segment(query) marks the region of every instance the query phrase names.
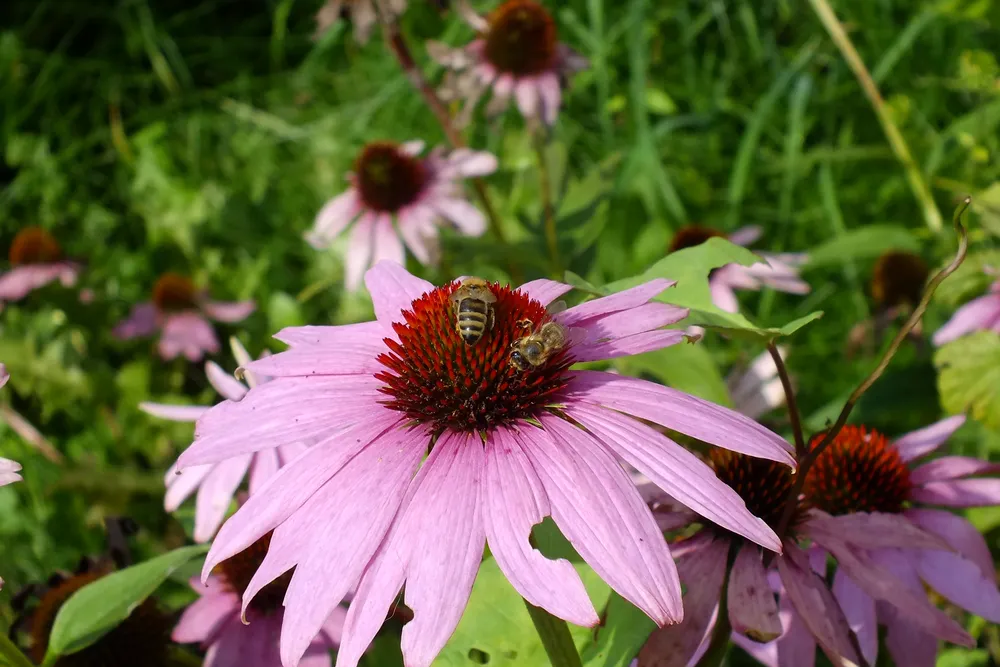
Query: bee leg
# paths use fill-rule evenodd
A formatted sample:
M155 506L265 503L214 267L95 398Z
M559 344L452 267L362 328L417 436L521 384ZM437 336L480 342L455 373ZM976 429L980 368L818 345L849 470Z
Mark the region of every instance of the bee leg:
M534 327L534 322L530 319L526 318L517 321L517 326L523 329L530 329Z

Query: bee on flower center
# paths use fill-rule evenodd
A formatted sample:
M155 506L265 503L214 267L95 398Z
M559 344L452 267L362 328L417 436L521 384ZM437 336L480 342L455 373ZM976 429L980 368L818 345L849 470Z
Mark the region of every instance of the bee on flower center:
M515 341L512 345L510 364L519 370L524 371L541 366L554 354L564 347L568 340L568 331L563 325L551 321L545 323L536 331Z
M474 277L464 279L459 288L450 296L456 317L456 330L461 336L467 345L475 345L482 337L487 330L491 330L495 323L495 315L491 304L496 303L496 297L485 280Z

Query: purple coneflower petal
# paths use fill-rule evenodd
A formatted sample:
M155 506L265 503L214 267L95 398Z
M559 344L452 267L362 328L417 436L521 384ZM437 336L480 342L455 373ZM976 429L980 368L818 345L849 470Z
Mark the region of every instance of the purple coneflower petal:
M254 454L249 473L249 492L252 494L259 490L263 484L275 474L282 465L280 459L277 449L263 449Z
M955 604L994 623L1000 623L1000 594L995 583L985 576L974 562L952 552L943 551L919 550L912 557L920 577L937 592Z
M225 323L237 323L249 317L256 309L256 303L253 301L223 302L209 301L202 304L202 309L206 315L214 320Z
M932 338L934 345L939 346L979 329L989 329L994 327L1000 319L1000 298L995 294L991 293L973 300L956 310L951 319L935 332Z
M675 390L642 380L593 371L574 371L568 374L572 378L564 393L573 399L600 405L656 423L711 444L751 456L777 461L794 467L795 461L791 447L785 440L739 413Z
M955 507L980 507L1000 504L1000 478L974 478L929 483L914 488L910 496L911 500L927 504Z
M55 262L44 264L29 264L15 267L0 276L0 301L16 301L22 299L32 291L58 280L65 286L71 286L75 281L78 271L77 265L67 262Z
M617 312L629 310L645 304L668 288L672 287L677 283L663 279L654 279L638 286L607 296L588 301L568 309L559 315L559 321L568 326L584 326L589 319L606 316Z
M381 340L392 331L377 321L333 326L313 326L289 327L281 330L273 337L293 347L301 346L328 347L338 348L347 345L358 345L369 344L368 350L375 356L385 350ZM264 361L263 357L252 363Z
M766 667L782 667L779 663L777 642L759 643L751 640L743 635L733 634L731 638L733 644L739 647L745 651L755 660ZM811 639L806 629L802 628L810 642L813 655L815 655L815 644ZM797 663L795 667L805 667L806 663Z
M397 222L399 233L406 246L421 264L428 265L433 263L436 253L436 228L433 222L434 213L427 207L421 204L416 204L399 212Z
M112 332L115 337L124 340L140 337L148 336L156 332L158 327L159 313L156 307L151 303L140 303L133 307L128 317L117 324Z
M383 342L384 332L379 325L369 329L370 333L365 341L351 341L352 335L343 336L344 341L333 345L293 345L292 349L250 363L247 367L251 371L277 377L301 376L370 375L384 369L376 357L387 350ZM341 327L324 327L332 330Z
M605 360L625 356L629 356L657 350L682 342L688 334L681 330L659 330L646 332L601 343L588 345L586 343L575 345L573 349L573 357L575 361L581 362Z
M780 540L764 521L750 513L743 500L731 487L720 481L711 468L692 453L651 428L629 417L613 411L583 404L566 408L568 415L582 424L608 448L637 469L678 502L718 525L774 551L781 550Z
M352 228L349 236L345 259L345 286L348 291L354 291L360 286L366 270L370 263L374 248L374 222L375 214L369 213L362 213Z
M749 246L758 240L763 234L763 228L758 225L746 225L727 235L727 240L736 245L743 246Z
M965 423L966 419L965 415L957 415L941 420L923 428L906 434L897 439L894 444L904 461L910 461L921 457L934 451Z
M923 631L898 614L892 613L885 621L886 629L885 644L896 665L904 665L908 667L936 667L938 644L935 637Z
M0 387L3 387L8 381L10 377L5 365L6 364L0 363Z
M541 108L541 114L546 124L551 125L555 124L558 114L561 102L561 88L558 76L553 72L544 72L537 77L536 82L536 86L539 98L539 104Z
M524 117L531 118L538 115L539 95L534 77L527 78L519 78L515 86L515 94L518 108Z
M875 600L865 592L848 576L839 568L834 575L833 584L831 589L845 616L851 629L855 634L863 656L870 665L874 665L878 651L878 624Z
M735 632L751 636L759 641L770 641L782 634L782 628L774 596L768 583L767 576L762 560L762 553L760 548L745 542L741 547L730 573L727 596L729 619Z
M817 642L802 616L795 611L792 602L785 594L779 602L780 615L788 620L784 634L776 642L778 667L814 667L816 659L816 648Z
M498 167L498 160L493 154L482 151L475 151L464 148L456 148L446 158L442 175L448 178L463 177L475 177L484 176L494 173Z
M393 226L391 216L386 213L377 217L373 227L374 243L373 255L371 262L374 265L382 261L387 261L405 265L405 252L402 241Z
M167 472L166 479L167 492L164 497L164 507L166 512L173 512L193 493L212 470L216 464L201 465L185 468L183 472L178 472L175 465Z
M585 320L582 324L587 337L574 345L574 357L578 353L581 346L598 345L602 343L657 330L664 326L675 323L687 316L689 310L661 303L646 303L635 308ZM558 315L554 319L561 321Z
M924 530L904 516L896 514L859 512L845 515L831 516L819 510L810 510L808 519L800 528L802 535L811 538L822 546L829 541L841 542L863 549L898 548L948 549L947 543L936 535Z
M21 465L14 461L8 459L0 458L0 487L14 482L21 481L22 477L18 473L21 469Z
M195 312L184 312L167 316L163 323L162 331L158 346L161 357L167 360L172 359L182 354L190 361L199 361L206 352L213 354L219 352L219 344L214 329L205 317Z
M913 483L919 485L930 482L938 482L977 475L1000 472L1000 464L976 458L960 456L943 456L930 461L912 470L910 477Z
M413 300L434 289L433 284L409 274L401 265L390 262L381 262L365 273L365 283L373 302L376 318L386 329L391 331L393 323L403 321L401 311L410 309Z
M138 406L140 410L152 416L173 421L186 422L195 422L211 408L204 406L176 405L155 403L151 402L141 402Z
M199 488L196 500L196 507L194 537L195 541L200 543L210 540L223 520L235 493L246 473L250 464L252 455L247 454L219 462L204 479Z
M841 656L857 664L859 660L850 641L850 628L838 604L823 579L812 570L807 556L794 542L786 541L783 554L777 558L777 566L787 595L804 624L823 649L835 664Z
M222 625L236 618L238 607L238 598L234 593L220 589L217 581L213 577L207 586L196 580L191 580L191 586L201 593L201 597L186 608L171 635L172 640L179 643L205 643L216 634Z
M924 529L941 537L960 554L977 564L983 574L992 582L996 583L996 574L992 556L982 534L964 518L943 510L913 508L905 511L906 516Z
M462 199L446 197L432 199L429 204L443 217L451 221L463 234L471 236L481 236L486 230L486 220L482 212L472 204Z
M354 221L360 211L360 204L356 189L352 187L345 192L326 203L317 215L312 229L307 236L308 242L315 248L319 249L328 245L347 228L350 223Z
M228 400L237 401L241 400L247 392L247 388L213 361L206 362L205 370L208 381L217 392Z
M720 276L716 275L711 278L709 284L712 303L721 310L732 313L737 313L739 310L739 304L735 292L730 285L725 282Z
M542 429L525 430L519 437L550 498L553 519L584 560L616 591L643 611L659 625L680 621L683 616L680 588L674 564L653 517L626 473L600 442L583 430L555 417L541 416ZM587 488L589 492L581 495L579 488Z
M417 156L422 153L426 145L423 140L413 140L402 143L399 148L405 153L411 156Z
M540 302L543 306L547 306L561 296L567 293L574 288L570 285L546 279L538 279L521 285L517 290L535 300Z
M488 544L497 564L514 587L526 600L558 617L578 625L592 627L600 621L579 576L570 562L564 559L549 560L528 542L532 527L551 513L549 501L541 482L517 440L505 429L497 429L491 434L486 446L486 462L484 480L483 515Z
M723 539L714 539L706 532L690 538L690 547L676 561L678 572L687 589L683 599L684 617L681 622L654 630L640 652L639 666L654 665L658 667L685 667L694 655L714 624L713 619L719 604L730 541Z

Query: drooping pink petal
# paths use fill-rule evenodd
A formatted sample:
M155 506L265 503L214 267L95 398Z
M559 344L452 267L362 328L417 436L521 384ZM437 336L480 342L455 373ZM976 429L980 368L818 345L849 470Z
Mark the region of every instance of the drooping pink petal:
M228 400L237 401L241 400L247 392L247 388L213 361L206 362L205 370L208 381L219 394Z
M996 574L992 556L982 534L964 518L943 510L923 509L912 508L905 511L906 516L926 530L939 536L961 555L977 564L984 576L994 583L996 582Z
M546 124L553 125L556 121L558 114L561 101L561 90L558 76L552 72L545 72L538 76L536 86L539 98L539 105L541 109L541 114Z
M1000 472L1000 464L972 457L958 456L944 456L932 460L913 469L910 476L911 482L918 485L930 482L937 482L975 475L989 474Z
M686 591L683 599L684 617L681 622L654 630L639 653L639 667L685 667L695 654L699 646L711 629L713 615L719 604L722 584L725 574L729 540L712 538L709 533L703 532L690 539L692 548L685 551L676 561L678 572Z
M646 381L597 371L575 371L568 373L571 381L564 392L568 401L578 400L605 406L661 425L711 444L752 456L782 462L794 467L795 461L791 447L784 439L748 418L734 411L669 388Z
M206 352L213 354L219 352L219 342L212 326L204 316L197 312L184 312L167 315L164 321L160 339L158 345L159 353L163 359L168 360L183 355L190 361L195 362L203 358Z
M904 435L897 439L894 444L904 461L910 461L923 456L934 451L965 423L966 419L965 415L958 415L941 420L923 428Z
M542 484L518 441L505 429L495 429L486 444L486 460L483 491L483 517L488 544L497 564L514 587L526 600L558 617L578 625L591 627L597 624L599 619L579 576L570 562L564 559L549 560L528 542L532 527L551 513L550 504Z
M200 484L216 465L212 464L188 467L182 472L177 471L175 463L167 473L165 481L167 489L164 499L164 507L167 512L174 512Z
M436 244L433 222L434 212L422 203L417 203L399 212L397 219L397 225L400 235L406 246L417 260L424 265L431 265L436 263L438 251Z
M211 591L197 580L190 582L196 591L203 591L202 596L186 608L171 636L174 641L180 643L201 643L214 636L222 625L236 619L239 608L239 600L236 594L226 591Z
M952 552L931 550L915 550L911 557L921 578L939 593L955 604L994 623L1000 623L1000 594L995 583L985 576L974 562Z
M540 302L543 306L547 306L561 296L572 290L572 286L559 282L546 279L538 279L521 285L517 290L532 299Z
M739 312L739 305L737 297L734 290L726 280L726 274L717 275L712 276L709 282L711 298L712 303L718 308L726 312L733 313Z
M786 397L773 359L769 353L766 351L757 356L746 370L733 370L725 380L735 409L741 413L753 419L757 419L762 415L785 403ZM787 355L787 348L779 345L778 349L783 358Z
M995 294L991 293L973 300L956 310L951 319L935 332L932 339L935 346L940 346L976 330L993 328L1000 319L1000 298Z
M218 463L212 470L201 483L197 496L194 535L195 541L200 543L210 540L222 522L236 492L248 469L252 455L247 454Z
M775 599L767 580L767 574L763 565L761 550L756 546L744 542L731 569L727 596L729 618L734 631L748 636L760 642L768 642L778 637L783 632Z
M468 236L480 236L486 231L486 220L482 212L472 204L463 199L448 197L436 197L429 203L441 216L451 221L459 231Z
M524 430L517 436L540 478L551 502L553 519L584 560L616 591L643 611L659 625L680 621L682 616L680 588L675 567L653 517L626 473L600 442L586 432L556 417L546 415L539 418L544 428ZM588 489L588 493L580 494L580 488Z
M219 633L217 640L209 650L206 656L205 667L264 667L265 665L277 667L278 661L275 649L275 638L281 623L280 614L255 617L252 627L244 626L238 619L227 624Z
M568 326L583 326L588 319L606 316L617 312L630 310L646 303L667 289L675 285L675 282L662 279L655 279L632 288L606 296L588 301L568 309L560 314L559 321Z
M306 235L307 241L315 248L320 249L329 245L336 237L340 235L357 216L360 211L359 199L355 189L352 185L348 190L327 202L319 212L310 231Z
M894 613L884 620L887 628L885 643L895 665L910 667L935 667L937 660L937 652L938 642L934 636L925 632L898 613Z
M249 473L249 492L252 494L258 491L265 482L277 472L281 465L277 449L264 449L254 453Z
M842 570L838 569L834 575L832 591L856 637L863 656L870 665L874 665L878 651L878 625L875 601L866 593Z
M731 638L732 643L745 651L755 660L766 667L779 667L778 648L778 642L774 641L762 644L754 641L740 634L734 633ZM802 627L802 631L806 634L811 645L813 654L815 654L815 644L811 639L806 629ZM806 663L800 663L795 667L805 667ZM696 667L692 665L689 667Z
M486 151L476 151L464 148L458 148L451 151L446 158L446 166L441 175L446 178L463 177L477 177L484 176L494 173L499 167L497 157Z
M432 284L407 272L404 267L392 262L380 262L365 273L365 283L372 298L376 317L383 326L390 331L393 323L403 321L401 311L410 309L413 301L435 288Z
M366 270L369 266L374 247L374 224L375 214L370 212L363 212L355 223L349 234L348 245L344 259L345 267L345 288L351 292L356 291L361 284Z
M727 235L727 240L736 245L747 247L757 241L763 234L763 228L758 225L747 225L736 230Z
M134 306L128 317L117 324L113 330L113 335L118 338L124 340L152 335L159 328L159 310L151 303L141 303Z
M824 580L812 570L807 556L794 542L786 541L784 553L775 560L787 595L799 617L819 644L835 664L843 657L857 664L859 660L850 639L850 629L844 615ZM782 650L779 645L779 657Z
M22 480L22 478L18 473L21 469L21 465L14 461L0 457L0 486L2 486Z
M143 402L138 405L140 410L152 416L173 421L186 422L194 422L206 413L211 408L204 406L176 405L147 402Z
M202 304L202 309L207 316L217 321L225 323L236 323L242 321L251 315L256 309L256 303L253 301L223 302L209 301Z
M402 241L393 226L391 216L386 213L378 216L375 220L373 233L374 245L372 261L373 265L383 261L393 262L405 266L405 252Z
M974 478L928 483L914 488L909 499L917 502L954 507L973 507L990 506L1000 504L1000 478Z
M269 479L258 493L252 494L243 505L221 528L206 559L203 573L207 575L215 565L247 548L261 536L279 525L306 503L319 488L326 483L356 454L377 439L384 436L395 439L394 430L399 424L399 414L387 411L374 415L350 429L338 434L329 440L316 444ZM413 435L419 438L419 432Z
M567 414L582 424L612 451L637 469L677 501L720 526L774 551L780 550L780 540L764 521L752 514L741 497L730 487L718 479L710 467L692 453L651 428L631 418L614 411L584 404L579 404L566 409Z
M831 516L819 510L812 509L807 519L800 527L801 535L809 537L821 545L829 541L842 542L861 549L906 548L948 549L947 544L937 536L924 530L904 516L896 514L861 512L837 516Z
M530 78L519 78L516 83L514 90L518 107L520 111L525 118L533 118L537 116L539 101L539 97L534 77Z
M275 531L266 559L282 557L282 552L293 550L298 562L284 599L285 610L281 638L281 656L284 664L295 665L321 630L330 613L356 585L389 528L413 474L423 455L424 448L411 442L411 438L424 432L410 433L394 431L363 449L339 471L290 519L292 535L285 535L276 548L275 537L284 526ZM257 588L259 578L256 574L244 596L244 604L248 603Z
M4 363L0 363L0 387L5 386L9 379L9 374Z

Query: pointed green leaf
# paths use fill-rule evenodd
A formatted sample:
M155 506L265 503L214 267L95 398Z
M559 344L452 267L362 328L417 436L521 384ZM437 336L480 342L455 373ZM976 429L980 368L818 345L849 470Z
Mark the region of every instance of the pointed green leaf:
M597 631L595 641L585 648L581 656L585 667L627 667L656 627L656 624L641 611L616 593L612 593L604 617L604 621Z
M958 339L940 348L935 354L934 361L939 370L938 387L942 405L946 412L954 414L965 412L975 419L994 429L1000 428L1000 335L992 331L979 331Z

